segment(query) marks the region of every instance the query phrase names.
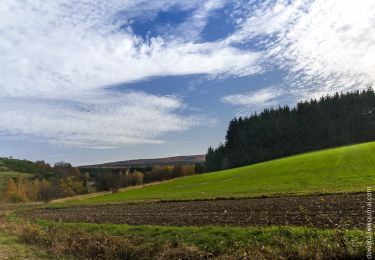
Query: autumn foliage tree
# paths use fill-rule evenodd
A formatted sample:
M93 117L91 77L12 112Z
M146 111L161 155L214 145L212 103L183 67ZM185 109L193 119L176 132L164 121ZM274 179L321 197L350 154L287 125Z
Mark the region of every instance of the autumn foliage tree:
M80 173L79 169L67 163L59 163L52 167L43 161L38 161L34 163L24 160L8 159L3 161L7 167L13 170L18 170L30 174L30 177L24 177L10 178L0 199L4 201L11 202L40 201L47 201L58 198L72 196L87 193L87 183L89 179L89 175Z
M6 201L11 202L24 202L27 200L26 195L26 191L25 187L20 178L17 179L17 182L13 181L15 180L11 178L9 179L8 179L5 191L3 196Z

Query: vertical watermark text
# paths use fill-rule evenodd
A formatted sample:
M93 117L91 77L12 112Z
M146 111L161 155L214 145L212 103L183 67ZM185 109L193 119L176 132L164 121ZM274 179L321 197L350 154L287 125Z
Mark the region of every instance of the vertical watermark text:
M372 254L373 254L372 250L373 236L373 222L372 217L373 213L372 200L372 187L367 187L366 206L366 241L367 253L366 255L367 259L373 259Z

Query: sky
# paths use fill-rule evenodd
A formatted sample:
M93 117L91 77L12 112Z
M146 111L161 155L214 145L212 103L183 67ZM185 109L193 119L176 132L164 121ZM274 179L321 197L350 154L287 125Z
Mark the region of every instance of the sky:
M205 153L209 146L215 146L224 141L227 126L232 117L247 116L266 107L285 105L293 106L297 101L334 93L372 87L375 81L375 1L371 0L288 0L160 0L156 1L138 0L53 0L1 0L0 8L0 156L34 160L44 160L49 162L66 161L76 165L140 158L148 158Z

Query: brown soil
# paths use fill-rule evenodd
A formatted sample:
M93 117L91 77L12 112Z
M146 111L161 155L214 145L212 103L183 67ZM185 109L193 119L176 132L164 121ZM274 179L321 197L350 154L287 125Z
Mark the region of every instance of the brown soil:
M366 194L345 194L265 198L226 200L192 201L178 202L165 202L134 204L126 204L72 207L59 209L37 209L26 212L28 217L53 219L58 221L77 222L106 223L137 225L144 225L142 224L169 226L191 226L214 225L245 226L255 226L280 225L313 226L323 228L335 228L339 227L346 228L364 228L366 223Z

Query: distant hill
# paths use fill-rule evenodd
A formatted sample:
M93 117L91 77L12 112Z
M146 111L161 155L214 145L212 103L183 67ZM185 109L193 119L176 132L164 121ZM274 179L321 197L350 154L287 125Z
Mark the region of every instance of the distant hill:
M189 155L187 156L178 156L162 158L146 159L140 159L120 161L106 163L100 164L80 166L79 168L115 168L134 167L136 166L141 167L145 166L166 165L176 165L193 164L205 161L205 155Z

